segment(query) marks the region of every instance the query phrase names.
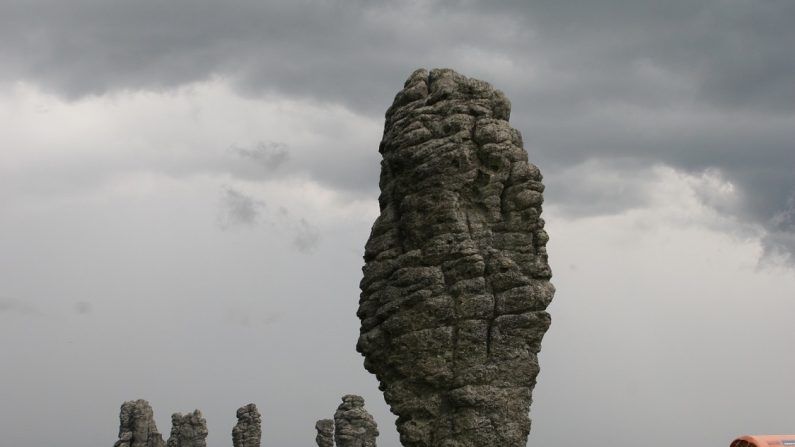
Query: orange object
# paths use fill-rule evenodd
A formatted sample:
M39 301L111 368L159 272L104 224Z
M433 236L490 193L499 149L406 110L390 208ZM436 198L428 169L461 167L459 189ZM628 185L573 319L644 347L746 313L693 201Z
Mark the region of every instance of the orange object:
M754 435L752 436L748 435L746 436L742 436L734 440L730 445L730 447L767 447L771 446L780 447L792 446L795 447L795 435Z

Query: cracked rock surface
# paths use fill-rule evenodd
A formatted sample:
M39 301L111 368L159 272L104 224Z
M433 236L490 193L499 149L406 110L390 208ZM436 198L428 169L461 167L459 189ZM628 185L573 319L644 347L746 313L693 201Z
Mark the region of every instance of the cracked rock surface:
M342 402L337 409L334 415L334 437L337 447L376 447L376 438L379 434L376 423L373 418L364 408L364 399L356 395L346 395L342 397Z
M554 294L545 246L548 239L540 214L544 188L539 169L528 161L520 133L509 125L510 103L504 94L485 82L465 77L449 69L415 70L388 110L381 145L380 212L365 248L363 275L358 315L362 321L357 350L365 356L365 368L376 375L391 411L399 416L396 423L403 447L525 446L530 429L529 409L539 368L537 354L551 318L545 310Z
M205 418L199 410L195 410L191 413L184 414L176 413L172 414L172 426L170 436L167 442L167 447L206 447L206 439L208 432Z
M119 439L114 445L114 447L164 447L163 439L156 426L153 416L153 411L149 403L145 400L140 399L133 401L126 401L121 405L120 414L120 420Z
M330 419L322 419L317 421L315 428L317 432L316 438L316 442L319 447L334 447L334 421Z
M238 409L236 413L237 418L237 422L232 432L233 442L233 447L260 447L261 437L261 416L255 404L251 403Z

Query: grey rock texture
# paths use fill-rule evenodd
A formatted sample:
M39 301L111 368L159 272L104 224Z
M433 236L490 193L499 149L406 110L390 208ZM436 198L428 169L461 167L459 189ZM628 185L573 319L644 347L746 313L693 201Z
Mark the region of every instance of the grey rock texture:
M260 447L261 437L261 416L255 404L251 403L238 409L236 413L237 418L237 422L232 432L233 442L233 447Z
M337 409L334 415L334 437L337 447L376 447L376 438L379 434L376 423L373 418L364 408L364 398L354 395L346 395L342 397L342 402Z
M330 419L322 419L317 421L315 428L317 432L316 438L316 442L319 447L334 447L334 421Z
M539 168L529 163L520 133L509 125L510 104L505 95L485 82L465 77L451 70L414 71L387 111L382 145L380 212L366 245L358 315L362 321L357 350L365 356L365 368L376 375L389 406L398 417L396 422L402 444L408 447L525 446L530 429L529 409L539 368L537 354L551 318L545 311L554 294L545 246L548 239L540 214L544 188Z
M194 412L183 415L179 413L172 414L172 426L170 436L166 445L169 447L206 447L206 438L208 433L206 421L199 410L194 410Z
M119 439L114 445L114 447L163 447L165 444L162 437L157 428L153 416L153 411L149 403L145 400L140 399L133 401L128 401L123 403L120 410L120 418Z

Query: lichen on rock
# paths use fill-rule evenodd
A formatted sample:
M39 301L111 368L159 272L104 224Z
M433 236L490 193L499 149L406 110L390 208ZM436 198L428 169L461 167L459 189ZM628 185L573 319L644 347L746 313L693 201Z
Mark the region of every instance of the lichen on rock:
M543 336L551 321L546 309L554 294L545 246L548 239L540 214L544 188L539 168L529 163L520 133L509 125L510 103L503 93L485 82L465 77L449 69L415 70L388 110L381 145L380 212L366 245L358 315L362 321L357 350L365 356L365 368L376 375L391 411L399 416L396 423L403 447L525 446L530 429L529 409L539 368L537 358Z

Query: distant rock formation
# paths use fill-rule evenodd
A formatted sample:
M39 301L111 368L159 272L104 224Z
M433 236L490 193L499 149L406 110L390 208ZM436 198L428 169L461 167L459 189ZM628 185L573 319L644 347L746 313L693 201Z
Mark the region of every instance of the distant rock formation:
M260 447L261 437L261 416L255 404L251 403L238 409L236 413L237 419L237 423L233 429L232 434L234 447Z
M537 354L551 318L545 310L554 294L545 246L548 239L540 214L544 188L539 168L529 163L520 133L508 124L511 106L504 94L485 82L465 77L449 69L414 71L387 111L383 138L379 149L382 155L379 204L381 209L366 246L358 316L362 320L357 350L365 356L365 369L375 374L394 414L401 441L405 447L514 447L525 446L530 427L528 413L539 368Z
M316 441L318 447L334 447L334 421L330 419L321 419L316 422L315 426L316 432L317 430Z
M172 426L170 436L167 442L167 447L206 447L206 438L208 433L206 421L199 410L194 410L193 412L183 415L175 412L172 416Z
M119 438L113 447L164 447L165 444L161 435L158 430L154 421L153 411L149 403L145 400L140 399L138 400L125 402L121 405L120 414L120 419Z
M376 438L379 434L376 423L373 418L364 408L364 400L361 396L353 395L346 395L342 397L342 402L339 406L334 415L334 437L337 447L376 447Z

